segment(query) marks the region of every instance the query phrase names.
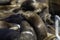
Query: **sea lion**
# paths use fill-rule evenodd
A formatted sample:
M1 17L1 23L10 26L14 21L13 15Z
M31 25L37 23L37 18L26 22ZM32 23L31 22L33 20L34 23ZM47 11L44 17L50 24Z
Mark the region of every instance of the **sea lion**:
M0 29L0 40L20 40L19 37L20 39L19 35L20 37L20 33L17 31L10 29Z
M44 21L45 23L47 19L48 21L49 19L49 22L53 23L53 22L50 17L52 16L50 15L48 9L48 5L45 3L38 2L35 0L36 1L32 0L27 0L22 3L20 8L16 10L13 11L16 12L18 10L27 11L31 11L36 12L39 16L40 14L40 16Z
M31 0L27 0L25 1L21 4L20 10L27 11L34 11L35 10L33 6L30 4L34 2Z
M3 20L7 21L5 22L14 23L19 24L25 19L21 16L23 15L18 14L14 14L12 15L11 15Z
M17 3L17 0L0 0L0 5L12 5Z
M5 21L0 21L0 29L8 29L17 30L17 31L21 28L19 24L11 23L9 23Z
M8 17L14 14L13 12L6 11L2 11L1 9L0 14L0 20L3 20Z
M46 24L51 24L49 25L54 24L54 22L51 18L51 15L48 10L49 10L49 6L45 3L35 2L37 3L33 3L32 7L33 5L35 7L35 11L33 12L36 12L39 16L40 14L40 16Z
M24 1L21 5L20 10L27 11L33 11L37 12L40 11L46 7L48 6L44 3L42 3L32 0L28 0ZM38 9L38 10L37 11L37 9Z
M4 29L9 28L9 27L8 23L4 21L0 21L0 29Z
M0 2L0 10L7 11L11 11L21 6L18 5L18 4L17 0L3 0L1 1Z
M22 5L20 7L14 10L13 10L13 12L16 12L17 11L18 12L19 10L23 10L23 11L34 11L34 12L40 12L45 9L47 6L45 3L41 3L36 1L36 0L22 0L22 2L19 3ZM18 11L17 10L18 10Z
M21 25L23 30L22 31L20 35L20 40L37 40L37 38L34 30L27 21L22 21Z
M0 5L6 5L10 4L10 1L12 0L0 0Z
M21 14L27 19L25 20L29 20L28 21L33 27L37 35L38 40L43 40L47 35L46 27L44 23L38 14L37 14L33 12L27 11L29 12L25 12Z
M48 10L49 8L48 4L44 3L36 2L31 5L34 6L35 10L34 12L36 12L39 16L40 14L40 16L44 21L45 23L50 22L48 23L53 24L54 23L51 18L51 15ZM47 22L47 20L48 20L48 21Z

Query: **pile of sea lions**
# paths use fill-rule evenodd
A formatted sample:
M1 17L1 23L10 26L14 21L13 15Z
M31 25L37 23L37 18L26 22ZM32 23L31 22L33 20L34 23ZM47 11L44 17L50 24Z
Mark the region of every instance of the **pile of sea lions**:
M56 39L55 32L55 28L53 19L51 19L52 16L51 15L48 10L49 10L48 7L49 9L49 5L45 3L39 2L35 0L4 0L6 1L2 0L0 2L0 40L55 40Z

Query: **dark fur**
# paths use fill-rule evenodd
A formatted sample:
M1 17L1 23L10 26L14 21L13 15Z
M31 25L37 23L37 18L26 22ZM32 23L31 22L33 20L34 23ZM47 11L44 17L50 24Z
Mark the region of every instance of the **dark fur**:
M8 23L13 23L20 24L22 20L23 22L24 18L23 19L22 15L18 14L16 15L12 15L5 19L5 21L10 22Z
M7 29L0 29L0 40L16 40L14 39L18 40L20 39L18 39L20 35L19 32L13 30Z
M34 11L35 9L32 5L33 1L29 0L31 1L28 0L24 2L23 2L21 6L21 9L24 11Z
M22 3L20 8L14 10L12 11L16 13L20 10L27 11L34 11L35 9L32 5L33 1L31 0L27 0Z
M10 5L11 1L12 0L6 0L4 1L0 0L0 5Z

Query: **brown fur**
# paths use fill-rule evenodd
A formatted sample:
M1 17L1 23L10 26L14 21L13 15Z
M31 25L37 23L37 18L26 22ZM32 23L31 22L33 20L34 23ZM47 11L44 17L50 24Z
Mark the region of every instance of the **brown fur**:
M30 26L30 24L27 21L22 21L21 25L23 29L21 33L20 40L37 40L37 38L35 32L32 26ZM27 32L31 32L32 34L27 33ZM26 33L24 33L25 31ZM26 32L27 31L27 32Z
M25 12L27 13L23 13L24 17L32 24L32 27L33 25L36 32L38 40L43 40L43 38L45 38L47 36L46 27L44 23L40 17L40 16L35 13L31 12Z
M10 28L9 27L8 23L4 21L0 21L0 29L6 28Z

